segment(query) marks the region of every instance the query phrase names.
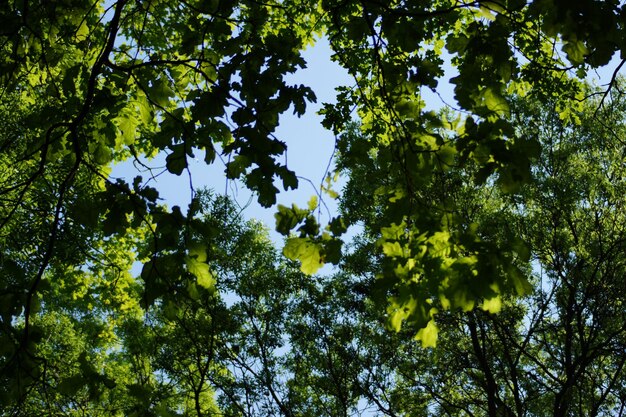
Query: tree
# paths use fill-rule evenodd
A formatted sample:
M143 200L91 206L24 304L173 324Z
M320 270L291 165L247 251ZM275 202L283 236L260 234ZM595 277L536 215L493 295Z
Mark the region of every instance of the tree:
M624 338L623 309L624 223L623 218L624 152L623 93L615 92L605 109L598 110L598 100L586 104L577 121L563 122L552 104L512 99L511 111L520 135L536 137L543 151L531 164L533 179L514 195L502 192L494 181L479 189L455 179L480 173L477 165L465 172L450 172L432 192L446 185L446 194L456 196L459 215L478 225L477 233L498 245L512 235L521 236L532 248L526 256L520 253L516 261L535 289L525 297L502 297L500 307L488 302L463 314L451 311L436 315L440 338L435 349L419 349L410 332L400 331L395 337L389 334L380 315L381 306L363 299L363 294L372 294L382 283L376 276L387 260L376 254L381 200L372 200L370 189L388 180L388 166L373 158L360 166L351 166L343 208L345 216L354 216L373 228L366 227L342 273L328 282L319 292L331 293L312 302L302 300L303 305L315 304L318 308L301 311L302 318L328 313L295 350L320 352L309 362L321 379L333 378L337 369L353 364L345 382L335 378L329 388L317 384L313 399L351 390L351 404L359 404L376 415L518 416L537 415L547 416L624 415ZM383 284L384 295L377 299L384 304L388 294L402 291ZM439 309L446 299L432 299L432 306ZM342 168L342 157L350 148L341 151L339 159ZM344 414L356 415L356 410L345 410ZM343 352L334 358L332 352Z
M6 125L0 136L2 163L0 217L2 249L0 364L3 400L18 405L38 387L61 385L76 407L106 391L115 373L97 365L116 342L103 327L116 327L132 317L168 304L181 309L194 290L212 292L217 279L210 267L215 255L197 240L205 231L197 200L185 211L159 205L159 192L139 175L129 181L109 179L110 164L131 158L139 164L158 154L165 158L167 171L180 176L187 168L187 159L202 151L208 165L219 155L227 160L225 176L242 179L264 206L273 206L278 188L297 188L297 175L280 160L286 145L274 132L284 112L302 115L315 96L308 86L287 84L285 76L307 65L299 53L318 36L328 37L337 60L355 78L355 86L339 88L337 104L324 106L325 126L338 134L347 131L354 117L359 119L360 136L339 135L343 168L351 170L370 162L384 167L385 181L372 191L377 201L377 216L334 218L325 227L315 218L315 203L306 209L277 207L277 229L289 237L283 250L288 257L300 260L302 271L313 273L326 262L341 263L341 235L355 220L364 220L378 238L382 288L393 288L388 309L395 330L406 321L426 344L433 343L437 310L459 307L470 311L477 302L493 310L503 295L530 291L519 260L528 250L518 229L489 240L489 215L468 223L451 192L486 192L495 183L499 192L517 197L532 179L531 160L541 152L532 139L519 134L518 120L511 117L512 96L553 103L559 121L576 123L588 93L579 81L590 70L607 64L616 51L623 52L623 6L619 1L430 1L379 2L375 0L271 1L66 0L62 1L9 1L1 7L1 108ZM95 356L87 358L74 351L55 375L43 353L54 323L64 323L66 339L89 345ZM421 91L437 88L446 56L451 60L458 112L436 113L425 111ZM187 380L199 413L212 408L205 396L206 376ZM144 264L138 280L130 270L135 258ZM267 357L262 373L254 371L256 381L275 365ZM596 106L605 107L615 76ZM92 383L85 392L76 389L79 379ZM154 409L167 410L170 403L155 400ZM196 363L213 364L212 358L195 356ZM142 400L148 397L139 389L129 396ZM119 397L117 393L105 408L110 413ZM237 395L248 395L251 384L242 387ZM72 311L69 318L57 312Z
M144 282L136 281L129 273L132 252L123 251L138 244L116 240L100 242L104 258L88 270L74 269L67 265L57 275L49 274L41 299L48 300L32 313L30 328L32 342L22 346L17 336L26 331L23 320L12 323L8 336L16 335L16 343L4 345L0 416L26 416L38 414L123 416L134 415L175 416L205 416L220 412L230 415L257 415L262 413L264 401L281 404L280 381L282 362L277 353L286 343L282 335L288 311L289 298L299 290L306 278L293 263L286 263L273 248L262 225L257 222L244 222L229 200L200 191L190 211L195 225L179 229L179 239L188 239L189 249L159 254L161 270L144 272ZM156 301L150 299L154 286L165 286L165 294ZM158 234L141 236L149 249ZM184 257L185 268L178 269L177 257Z

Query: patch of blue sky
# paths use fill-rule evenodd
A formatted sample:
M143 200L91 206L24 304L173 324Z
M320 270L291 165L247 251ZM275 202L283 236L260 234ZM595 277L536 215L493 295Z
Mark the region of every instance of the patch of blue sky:
M342 85L350 85L354 83L350 76L337 64L332 62L330 46L325 39L321 39L314 46L307 49L303 54L308 67L286 77L286 83L295 85L303 84L311 87L317 98L317 102L308 104L306 113L300 118L288 111L281 116L281 123L275 133L275 137L287 144L287 149L284 159L289 169L294 170L299 177L299 187L295 190L283 191L278 195L277 202L284 205L297 204L302 207L306 205L309 199L320 192L320 185L331 168L335 145L335 136L321 126L322 116L317 113L325 102L331 103L335 101L335 88ZM121 177L129 181L137 175L142 175L144 182L158 189L163 202L170 207L178 204L184 211L191 200L194 189L209 188L220 194L227 194L241 207L246 218L255 218L268 225L273 241L283 240L274 230L274 209L265 209L258 204L254 195L238 180L227 179L225 173L225 159L216 158L215 164L207 165L203 160L203 151L196 151L196 158L188 158L188 169L179 176L167 173L164 155L150 160L141 160L144 164L151 167L151 172L136 161L130 160L115 165L111 174L113 178ZM319 215L326 220L331 216L336 215L337 205L329 196L324 196Z

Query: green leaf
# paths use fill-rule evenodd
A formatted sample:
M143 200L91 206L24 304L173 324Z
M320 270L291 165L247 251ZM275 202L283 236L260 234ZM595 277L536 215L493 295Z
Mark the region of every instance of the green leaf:
M283 186L284 190L288 190L290 189L294 190L298 188L298 183L299 185L298 179L295 173L292 171L285 169L284 172L280 173L283 182Z
M100 143L99 142L93 154L93 158L96 163L100 165L107 165L111 161L112 157L112 153L111 149L107 146Z
M342 216L338 216L333 218L332 218L328 225L328 229L333 235L334 236L340 236L346 232L347 230L347 226L345 221L343 217Z
M169 154L166 158L166 164L168 171L176 175L181 175L183 171L187 168L187 162L185 150L184 145L176 145L171 148L173 152Z
M451 53L460 53L464 51L469 41L469 39L466 35L462 34L456 35L447 36L446 43L446 49Z
M433 319L431 319L426 326L420 329L416 334L415 339L421 342L423 348L432 347L436 347L438 336L439 331Z
M417 301L412 295L401 300L396 297L391 298L388 308L387 306L388 321L389 327L398 333L401 329L403 321L413 315L416 310L418 305Z
M66 71L62 82L62 86L65 91L67 95L72 95L76 94L76 85L78 77L82 70L82 64L77 64L72 67Z
M305 219L309 212L307 210L299 209L294 203L291 208L290 208L280 204L277 207L277 211L274 215L276 222L276 231L285 236L287 236L301 221Z
M500 296L495 296L495 297L488 299L484 300L481 306L482 309L492 314L499 313L502 307L502 301Z
M309 201L307 205L309 210L311 211L315 210L318 206L318 200L317 196L312 196Z
M391 257L404 257L404 252L399 242L395 241L384 241L381 243L381 247L385 255Z
M507 275L511 285L518 295L526 295L531 293L533 288L525 274L518 268L512 265L511 265L507 271Z
M132 145L135 141L137 128L139 123L134 113L128 112L124 112L115 120L117 125L121 132L122 142L126 145Z
M197 261L196 259L187 256L186 261L186 266L188 271L197 278L197 283L201 286L206 289L214 289L215 285L215 279L213 275L210 271L209 266L207 263Z
M251 165L250 161L248 157L244 155L236 155L232 160L227 163L226 168L226 174L227 178L232 179L236 179L246 172L246 169Z
M86 21L83 20L78 28L75 33L76 38L79 42L82 41L86 40L89 34L89 28L86 22Z
M206 262L207 258L205 246L197 244L190 247L188 251L188 256L185 257L187 271L189 272L197 278L197 283L205 289L214 290L216 281L210 270L209 266Z
M510 109L508 103L504 97L494 90L488 87L483 93L484 102L486 107L491 111L499 115L504 116L509 115Z
M576 65L580 65L584 63L585 58L589 52L583 41L575 39L568 41L563 45L562 49L567 55L568 59L572 64Z
M168 107L170 103L170 98L174 96L175 94L171 87L169 82L166 77L162 76L152 81L150 86L148 89L149 94L148 95L151 100L155 102L158 106L163 107Z
M306 274L311 275L315 273L325 264L321 254L321 245L312 241L308 238L288 238L283 251L284 255L288 258L294 260L299 260L301 263L301 270Z

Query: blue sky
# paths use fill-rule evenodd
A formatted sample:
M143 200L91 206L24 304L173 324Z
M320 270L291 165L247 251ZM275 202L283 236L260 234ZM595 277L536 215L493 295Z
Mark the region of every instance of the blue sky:
M317 96L317 103L310 104L305 115L299 118L288 111L282 116L280 125L276 132L276 137L286 143L288 147L286 157L288 167L301 177L298 190L282 191L278 198L278 204L306 206L307 201L319 191L319 186L324 177L333 153L335 139L332 133L324 129L321 125L322 116L317 114L323 103L335 101L335 87L342 85L352 85L354 82L342 68L331 60L331 51L327 41L321 38L314 47L310 47L302 53L309 66L287 77L287 82L293 84L303 84L311 87ZM245 218L255 218L265 223L269 228L272 239L277 242L283 240L274 230L274 208L265 209L259 205L249 191L240 182L226 179L224 172L224 163L218 159L213 165L208 166L203 160L203 152L198 152L196 160L188 159L190 171L178 176L165 172L154 179L150 181L150 185L158 189L163 200L169 207L177 205L184 209L191 199L190 182L196 190L205 187L212 188L217 193L222 194L226 193L242 207ZM142 175L145 182L149 177L149 173L138 172L130 160L114 167L112 177L125 177L128 181L137 175ZM165 167L161 157L147 163L153 167ZM324 201L332 213L336 208L336 203L326 196ZM321 213L323 218L328 215L325 207ZM155 172L163 171L157 168ZM276 185L280 188L279 181Z
M324 129L321 125L322 116L316 114L325 102L335 102L335 88L342 85L351 86L355 81L336 63L331 60L332 51L326 39L321 38L314 46L304 51L303 55L307 63L307 67L287 77L287 82L293 84L303 84L312 88L317 97L317 103L310 104L305 115L299 118L288 111L283 115L275 136L287 144L286 160L288 167L301 177L298 189L279 193L278 204L306 206L308 200L319 192L319 187L324 178L333 153L335 139L332 133ZM218 159L213 165L206 165L203 160L203 152L198 152L196 160L188 159L190 171L178 176L165 172L150 183L158 189L163 200L169 207L177 205L185 209L191 199L190 182L196 190L205 187L214 189L216 193L222 194L226 193L237 202L246 218L256 218L268 226L271 238L278 243L282 241L282 237L274 231L274 218L275 208L266 209L260 206L252 194L240 182L226 179L224 172L224 163ZM440 108L445 103L455 105L453 86L446 81L456 75L448 62L446 66L446 73L438 85L439 97L424 87L422 94L429 108ZM113 168L112 177L125 177L130 180L137 175L142 175L145 182L150 175L136 171L130 160ZM598 77L593 77L599 85L607 83L611 78L612 72L619 60L615 59L608 67L602 69ZM325 205L321 211L321 221L328 220L328 213L335 216L336 204L329 196L324 196ZM149 165L155 167L164 167L163 157L151 161ZM277 182L279 189L281 184Z
M286 77L287 82L293 84L303 84L312 88L316 95L317 102L308 105L306 114L299 118L289 111L284 114L276 133L277 138L288 144L286 159L288 167L300 177L298 189L279 193L278 203L289 206L293 203L303 207L313 195L317 195L333 154L335 138L332 133L321 126L322 116L317 114L323 104L335 102L336 86L354 86L354 80L336 63L331 60L332 52L327 40L323 38L303 52L303 56L307 62L308 67ZM240 182L226 179L224 172L224 163L218 159L213 165L207 166L203 160L203 152L198 152L196 160L188 159L190 171L178 176L165 172L150 182L150 185L158 189L163 200L169 207L177 205L184 209L191 199L190 182L196 190L206 186L221 194L226 193L242 207L245 218L256 218L268 226L272 239L277 243L282 241L282 237L274 231L274 218L275 208L266 209L260 206L249 190ZM142 175L145 182L150 176L145 172L138 172L130 160L114 167L112 177L125 177L128 181L137 175ZM322 222L335 215L336 203L327 196L323 196L324 200L320 213ZM429 91L423 91L424 96L430 106L434 108L441 107L443 103L437 96ZM454 104L452 89L449 84L440 86L442 96L449 103ZM159 172L164 170L164 155L147 163ZM443 79L448 79L453 75L447 74ZM281 184L277 182L279 189Z

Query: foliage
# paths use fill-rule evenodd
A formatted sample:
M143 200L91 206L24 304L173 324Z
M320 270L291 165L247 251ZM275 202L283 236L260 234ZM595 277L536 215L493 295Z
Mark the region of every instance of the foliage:
M440 336L435 349L420 349L406 329L393 337L379 317L380 306L362 297L383 290L383 296L374 299L383 302L394 287L381 287L376 274L387 260L376 253L378 244L377 229L365 229L342 271L324 290L331 292L326 305L336 319L311 336L323 356L332 349L346 349L345 355L323 368L326 376L333 375L333 367L345 362L358 364L345 384L323 392L330 393L356 385L362 389L352 396L352 404L359 404L376 415L518 416L533 415L571 416L592 415L624 415L624 352L623 297L624 210L623 93L614 93L607 108L597 111L598 100L588 103L578 116L582 124L561 121L554 105L512 99L511 109L519 134L538 138L543 152L532 164L533 180L514 195L502 192L494 181L479 190L462 184L452 191L467 221L481 224L476 233L500 246L512 234L519 236L533 249L514 260L534 287L527 297L500 296L497 315L491 312L493 305L475 307L463 315L453 311L438 313L436 320ZM352 169L343 211L373 225L381 211L361 209L365 201L372 203L367 187L378 187L370 182L377 170L368 163ZM354 410L344 409L344 413L355 414ZM341 328L344 319L350 324Z
M619 410L621 328L607 318L619 314L622 289L613 278L621 274L621 158L615 138L621 138L621 100L611 98L616 76L604 92L589 89L581 82L589 71L606 65L617 51L624 57L624 6L620 1L501 1L253 0L119 0L9 1L0 6L0 113L5 124L0 134L0 410L1 415L65 414L130 415L231 414L345 414L357 409L364 394L382 413L391 413L391 402L366 393L366 387L386 396L398 391L393 413L432 409L432 401L401 394L406 380L396 374L396 363L376 365L376 338L384 339L383 327L396 329L399 349L413 349L402 339L405 331L433 347L440 326L449 340L470 341L480 368L467 373L468 382L478 374L487 388L486 403L458 405L471 415L483 409L494 416L513 395L515 413L537 413L518 396L534 399L530 386L494 392L493 352L505 352L531 362L507 367L511 381L541 362L542 392L553 393L555 415L565 415L578 398L580 414ZM241 224L228 204L199 192L187 209L165 207L148 179L110 179L111 165L128 159L140 164L160 156L168 173L181 176L199 153L208 165L222 157L227 179L241 179L265 207L274 206L279 189L297 188L298 176L283 160L286 143L274 134L284 113L303 114L316 95L308 86L288 84L288 75L307 65L300 53L320 36L328 38L336 61L354 77L354 85L337 88L337 103L323 105L324 126L337 134L338 165L322 189L342 202L342 215L322 225L315 213L322 198L313 198L307 208L277 206L277 230L287 237L283 253L311 275L326 263L340 264L346 271L328 283L307 279L273 251L258 226ZM342 345L323 338L356 338L352 325L372 337L369 384L357 383L361 370L342 359L366 349L357 342ZM455 104L440 112L427 111L422 93L437 90L439 82L454 84ZM367 277L353 312L336 303L350 295L351 275ZM284 332L303 354L316 349L309 341L323 340L325 358L289 356ZM349 226L364 225L361 246L350 253L342 237ZM610 385L582 378L589 366L599 366L594 375L606 375ZM530 271L539 265L547 271L550 285L535 280ZM349 177L348 185L340 195L332 189L341 173ZM447 351L439 348L423 360L450 360ZM505 328L514 333L498 333L498 318L511 321ZM310 307L301 299L303 290L318 301ZM366 314L361 328L350 313ZM453 311L459 308L469 313L460 320ZM295 331L311 334L309 339L295 338ZM531 321L533 310L544 321ZM512 349L512 339L526 342Z

